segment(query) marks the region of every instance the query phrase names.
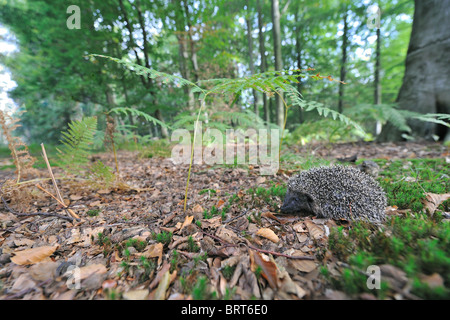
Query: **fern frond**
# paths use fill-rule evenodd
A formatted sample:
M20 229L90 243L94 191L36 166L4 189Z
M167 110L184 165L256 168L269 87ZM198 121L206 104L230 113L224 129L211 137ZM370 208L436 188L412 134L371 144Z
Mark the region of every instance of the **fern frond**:
M204 90L194 83L183 78L179 76L169 74L145 67L135 63L129 61L124 59L120 59L98 54L91 54L87 56L96 57L108 59L116 62L122 65L131 71L140 76L146 76L153 79L160 79L164 83L174 83L178 87L189 86L192 88L192 92L197 92L204 93Z
M58 165L63 168L66 172L73 173L79 173L88 162L88 157L92 147L97 126L97 117L88 117L81 120L72 121L68 124L69 128L66 132L62 132L62 137L61 141L62 145L59 149Z
M147 122L151 122L156 125L159 125L163 127L171 129L170 126L146 113L141 111L134 108L126 107L116 107L107 112L110 113L120 114L122 113L126 115L129 113L130 114L137 117L141 117L145 119Z
M290 100L293 105L298 106L306 111L311 111L316 110L320 116L326 117L331 116L333 120L337 120L337 119L347 125L353 126L356 129L362 132L364 132L363 128L357 123L348 117L332 109L326 107L321 103L313 101L306 101L301 98L300 94L295 87L291 86L292 85L287 85L286 93Z

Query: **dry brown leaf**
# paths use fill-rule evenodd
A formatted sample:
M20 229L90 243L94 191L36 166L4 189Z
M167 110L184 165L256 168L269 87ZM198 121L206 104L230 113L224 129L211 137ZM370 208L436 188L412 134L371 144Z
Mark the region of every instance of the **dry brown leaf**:
M43 247L38 247L17 252L15 252L15 256L11 258L11 261L19 265L27 265L34 264L41 261L47 257L51 256L59 246L41 246Z
M197 204L193 207L192 211L195 213L203 213L204 210L201 205Z
M193 220L194 216L186 216L186 217L182 225L181 226L180 231L185 227L191 224Z
M271 261L269 257L263 254L249 249L251 265L250 266L252 271L255 272L258 265L261 267L261 275L267 280L269 284L272 289L276 289L278 286L277 267L275 263Z
M107 270L105 266L101 264L92 264L84 267L81 267L79 271L80 271L80 280L83 280L89 277L94 274L103 274L107 272Z
M111 193L111 190L107 189L101 189L97 191L97 193L102 194L107 194Z
M220 208L224 205L225 201L221 199L217 202L216 207L218 209L222 209Z
M153 295L154 300L164 300L166 295L166 293L170 283L170 273L168 269L162 276L158 286L154 293L154 297Z
M436 211L437 207L443 202L450 198L450 193L443 194L425 193L426 197L422 202L424 205L425 209L426 209L432 214Z
M200 219L202 228L216 228L220 226L222 221L222 217L219 215L218 215L214 217L209 219L202 219L201 221Z
M149 291L146 289L139 289L137 290L131 290L124 293L122 295L125 300L146 300L149 294Z
M158 267L161 263L162 259L163 248L163 244L162 243L158 243L150 246L146 251L141 254L142 255L148 258L151 258L158 257L158 262L157 260Z
M304 222L306 225L311 236L315 239L319 239L323 237L325 233L323 229L310 220L305 220Z
M17 247L22 246L32 246L34 243L34 241L29 239L16 239L18 240L14 240L14 243Z
M99 206L101 205L101 201L100 200L96 200L98 201L95 201L89 204L90 207L94 207Z
M70 195L70 200L75 201L79 200L83 198L83 196L77 195Z
M260 228L256 233L256 235L258 235L268 239L275 243L279 243L279 239L277 235L271 229L267 228Z

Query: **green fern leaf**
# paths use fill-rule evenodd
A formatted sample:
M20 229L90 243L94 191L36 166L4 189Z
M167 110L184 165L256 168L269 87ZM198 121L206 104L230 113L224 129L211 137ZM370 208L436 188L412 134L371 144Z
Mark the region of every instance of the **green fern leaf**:
M57 163L61 167L67 172L76 174L80 172L87 163L90 152L91 151L97 126L97 117L88 117L81 120L72 121L72 122L68 124L69 129L66 132L62 132L62 136L61 140L62 146L58 149L59 155Z

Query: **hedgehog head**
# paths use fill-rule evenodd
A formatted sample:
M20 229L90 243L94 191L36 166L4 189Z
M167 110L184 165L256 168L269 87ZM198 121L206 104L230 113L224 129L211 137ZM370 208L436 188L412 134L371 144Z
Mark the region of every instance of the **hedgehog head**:
M297 214L302 216L313 215L321 215L321 210L320 206L314 197L307 193L301 191L288 189L283 204L281 208L281 212L287 214Z

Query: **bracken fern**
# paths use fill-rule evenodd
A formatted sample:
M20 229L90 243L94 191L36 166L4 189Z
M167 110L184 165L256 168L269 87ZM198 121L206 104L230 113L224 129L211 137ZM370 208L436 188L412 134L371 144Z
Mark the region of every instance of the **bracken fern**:
M92 148L95 133L97 126L97 117L87 117L81 120L75 120L68 124L69 128L66 132L62 132L62 138L61 140L62 146L58 149L59 153L57 164L67 172L74 174L79 174L87 163L89 154Z

